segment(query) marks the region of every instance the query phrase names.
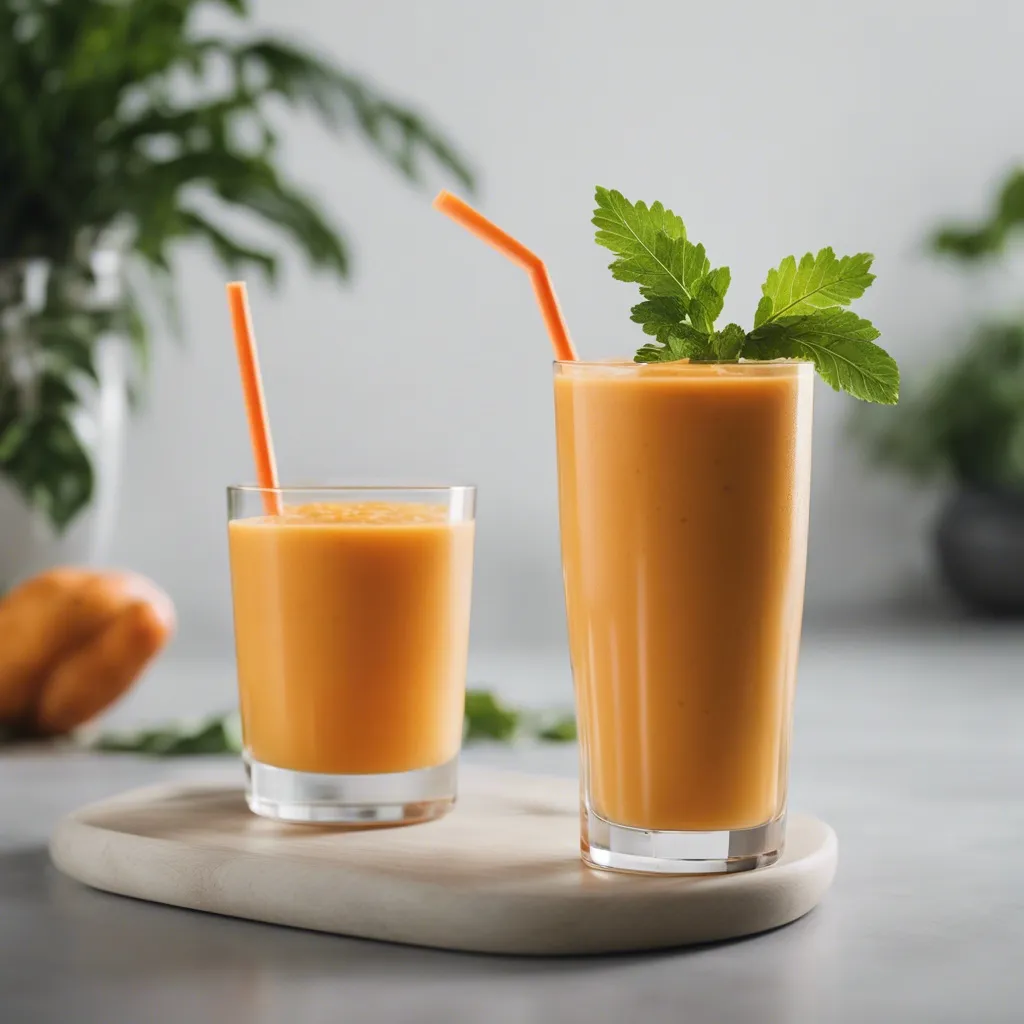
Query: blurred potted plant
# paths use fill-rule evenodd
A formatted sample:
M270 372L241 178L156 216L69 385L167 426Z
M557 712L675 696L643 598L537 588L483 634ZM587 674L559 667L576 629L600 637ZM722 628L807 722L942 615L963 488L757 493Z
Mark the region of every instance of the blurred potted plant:
M921 480L943 478L955 485L940 514L936 535L938 559L943 576L956 595L971 608L987 614L1024 616L1024 321L1006 320L980 324L966 348L939 371L919 394L905 399L869 434L872 453L882 463L898 468ZM970 264L1000 255L1014 231L1024 225L1024 169L1018 169L1005 180L990 216L979 225L941 229L933 239L933 250Z
M244 35L250 19L249 0L0 0L0 503L5 535L0 547L0 591L16 577L55 560L88 560L110 525L125 399L146 363L151 315L139 296L155 283L165 295L173 281L171 252L178 241L199 240L233 273L255 268L274 281L279 254L236 235L237 211L256 218L291 240L314 267L346 279L350 268L344 239L315 201L281 173L272 106L305 107L331 132L355 134L401 176L414 182L430 161L471 188L471 174L453 146L424 118L321 57L276 37ZM217 7L235 22L224 34L200 33L195 18ZM78 529L91 503L93 522Z

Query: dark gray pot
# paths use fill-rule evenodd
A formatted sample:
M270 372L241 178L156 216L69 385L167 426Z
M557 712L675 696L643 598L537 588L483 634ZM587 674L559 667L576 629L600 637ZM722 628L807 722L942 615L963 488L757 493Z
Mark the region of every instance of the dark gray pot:
M1024 493L1008 493L962 490L948 501L939 519L936 538L940 568L947 583L960 600L970 608L985 615L1024 617Z

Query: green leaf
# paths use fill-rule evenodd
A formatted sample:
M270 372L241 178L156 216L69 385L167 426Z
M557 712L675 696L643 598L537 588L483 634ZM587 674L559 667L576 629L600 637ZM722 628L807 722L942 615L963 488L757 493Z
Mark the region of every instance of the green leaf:
M241 753L241 739L237 725L237 713L214 716L194 725L185 723L127 733L103 733L93 742L92 748L106 752L135 753L153 757L167 757L234 754Z
M699 360L707 350L709 339L707 335L700 335L701 342L697 345L673 334L666 338L664 345L648 343L641 347L634 356L634 362L639 363L669 362L684 359Z
M755 328L785 316L803 315L821 309L848 305L853 299L861 296L874 280L874 275L869 272L874 257L869 253L862 253L837 259L833 250L828 246L820 250L816 257L807 252L798 263L793 256L786 257L777 268L769 271L766 281L762 287L763 297L759 303L754 322Z
M30 505L35 506L47 516L58 532L62 532L75 516L87 506L92 497L94 482L92 463L69 419L69 413L60 404L32 414L27 414L12 422L20 427L21 435L3 463L3 473ZM3 433L4 438L12 427L8 426Z
M685 359L704 359L710 351L710 338L708 334L697 331L689 324L681 323L669 326L659 333L657 342L645 344L635 354L634 361L638 363L664 362Z
M685 321L687 315L686 306L678 297L658 296L644 301L631 308L631 320L642 325L643 333L656 337L660 343L664 344L665 340L672 331Z
M487 690L467 690L465 700L464 735L465 740L488 739L503 741L511 739L520 724L520 713L500 701L496 695Z
M936 252L953 256L968 262L999 254L1004 250L1008 238L1015 229L1024 226L1024 168L1018 168L1011 172L1002 186L993 211L987 219L976 225L966 227L959 225L946 226L938 231L932 239L932 247Z
M882 404L896 404L899 393L899 372L895 361L882 349L872 342L880 335L872 324L849 310L831 309L800 316L784 317L764 325L750 335L743 354L749 358L766 359L784 358L813 360L819 374L833 389L845 391L862 400Z
M997 204L997 218L1006 227L1024 224L1024 169L1017 169L1008 176L1001 189Z
M252 266L262 271L271 285L277 280L277 258L273 253L249 246L233 238L203 215L191 210L181 210L180 215L183 226L189 233L205 240L210 246L216 256L225 267L235 272L243 272L247 266Z
M95 337L82 338L81 334L71 329L68 321L58 321L44 330L35 332L35 338L39 346L57 366L56 372L63 370L74 370L79 371L95 383L100 383L95 366L93 356Z
M24 419L9 422L0 435L0 465L6 464L15 456L29 434L29 424Z
M597 228L596 241L620 256L644 254L653 248L654 238L660 232L672 239L686 239L686 230L683 221L673 211L665 209L661 202L656 202L649 208L641 200L632 205L620 192L598 186L595 190L595 200L597 204L592 222Z
M566 715L544 726L538 733L538 738L543 741L552 742L572 742L577 739L578 733L575 715Z
M715 323L724 306L724 298L730 283L730 271L727 266L706 272L695 284L689 307L689 315L691 323L696 330L706 334L711 332Z
M682 219L659 203L630 202L621 193L598 186L595 192L596 208L594 212L595 240L618 256L609 267L615 279L638 284L645 301L631 308L633 321L641 324L644 332L657 340L641 347L634 357L636 362L660 362L686 358L703 359L712 354L711 339L715 321L721 313L731 276L727 266L712 270L703 245L689 242Z
M240 753L243 745L238 712L234 711L226 714L215 715L195 723L181 722L129 732L118 731L101 733L88 744L92 749L114 753L132 753L156 758L232 754ZM488 690L467 690L465 709L465 737L468 742L481 739L507 743L521 732L545 742L571 742L577 738L575 716L553 714L549 711L526 713L508 706Z
M978 229L950 227L939 230L932 239L932 248L937 253L956 257L966 262L976 261L1002 251L1005 240L1005 235L998 225L986 225Z
M642 295L649 298L662 296L675 297L688 306L693 289L708 269L709 263L702 245L693 245L684 239L672 239L660 231L654 237L653 246L649 253L621 258L609 265L613 278L620 281L640 284Z
M266 37L247 42L236 49L234 56L239 75L244 81L253 76L262 82L258 92L282 97L293 103L307 105L335 130L343 130L353 123L362 131L366 140L385 161L411 181L422 178L421 156L427 155L443 168L455 176L468 191L473 192L475 177L466 160L450 142L420 114L379 94L368 84L330 64L325 60L276 38Z
M643 295L648 298L662 296L675 297L688 306L695 284L708 272L710 265L702 245L695 245L687 239L682 220L657 202L649 208L642 201L632 204L618 191L597 187L595 194L596 207L592 222L597 228L595 240L619 257L609 267L615 279L640 284Z
M73 386L61 374L50 371L40 375L37 385L37 396L39 405L45 408L54 410L77 405L79 400L79 395Z
M746 341L746 332L737 324L731 323L722 330L715 332L711 337L711 348L718 360L729 362L737 360Z
M723 293L728 284L728 267L711 272L698 282L691 308L692 324L685 322L685 304L676 297L660 296L648 299L632 307L631 320L641 324L645 333L657 338L657 344L649 343L641 348L635 357L636 362L654 362L678 360L683 358L703 359L715 353L710 326L721 310Z

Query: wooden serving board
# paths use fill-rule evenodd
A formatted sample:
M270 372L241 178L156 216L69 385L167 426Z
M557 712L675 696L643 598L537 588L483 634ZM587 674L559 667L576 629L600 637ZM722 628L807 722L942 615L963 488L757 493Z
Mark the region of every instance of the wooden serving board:
M137 790L75 812L59 823L51 842L51 855L59 870L91 886L132 897L219 914L346 935L457 950L536 955L584 954L672 947L750 935L792 922L812 909L827 891L835 872L838 842L831 828L811 816L791 815L786 852L776 866L727 876L679 877L638 876L589 870L579 860L578 792L575 781L463 768L459 803L452 815L411 827L354 831L303 825L281 825L250 814L239 787L172 785Z

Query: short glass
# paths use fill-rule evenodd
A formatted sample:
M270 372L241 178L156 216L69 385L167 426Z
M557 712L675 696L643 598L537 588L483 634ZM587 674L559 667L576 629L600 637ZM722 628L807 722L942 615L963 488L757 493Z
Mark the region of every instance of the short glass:
M438 817L454 806L463 721L474 540L475 491L474 487L290 487L277 489L237 486L228 488L228 532L238 679L249 807L255 813L278 820L363 825L406 824Z
M562 362L554 370L562 554L570 645L580 734L582 856L594 868L684 874L740 871L772 863L783 849L792 709L803 608L810 481L813 368L809 363L651 364Z

